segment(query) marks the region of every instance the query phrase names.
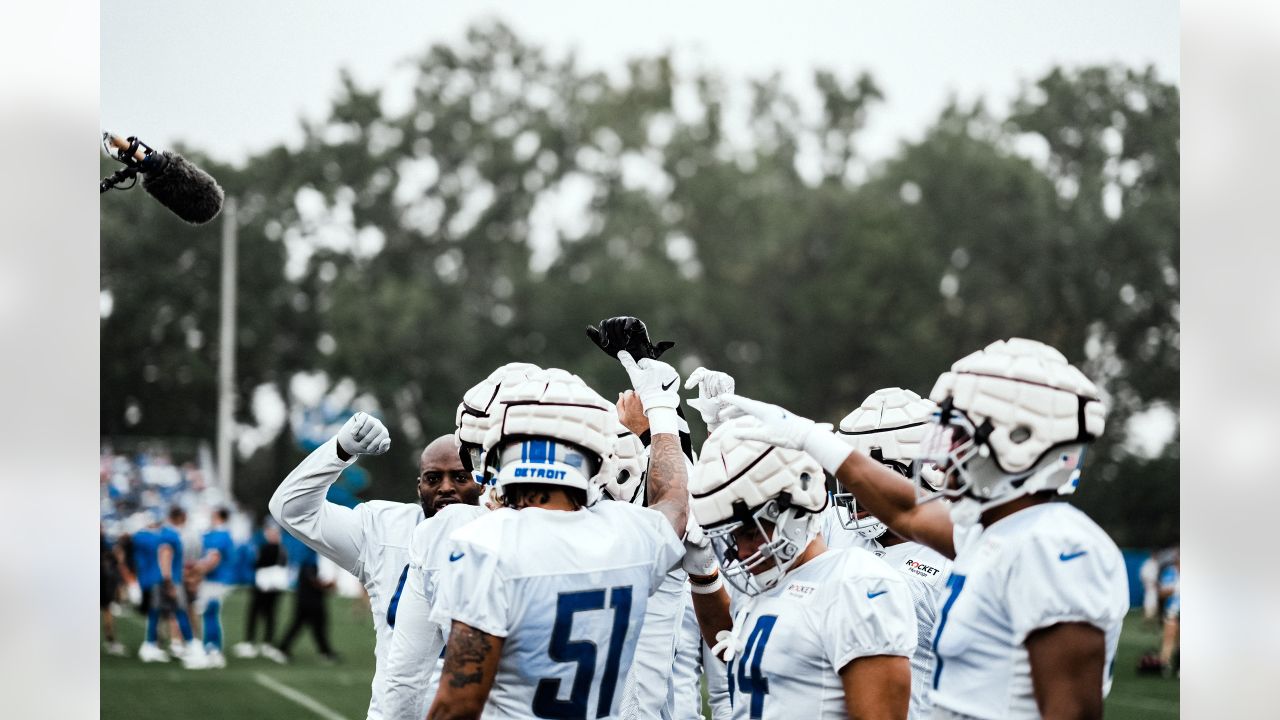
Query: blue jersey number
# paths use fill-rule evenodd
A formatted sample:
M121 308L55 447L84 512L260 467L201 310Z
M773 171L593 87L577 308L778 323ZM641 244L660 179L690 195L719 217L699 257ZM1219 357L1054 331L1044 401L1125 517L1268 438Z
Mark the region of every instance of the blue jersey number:
M599 589L560 594L548 653L553 662L576 663L578 667L573 680L569 699L564 701L557 699L561 683L560 678L543 678L537 685L532 707L533 713L538 717L559 720L585 720L587 716L587 705L597 661L597 646L590 640L570 640L574 613L605 609L606 590ZM632 599L632 586L619 586L609 590L608 607L614 611L610 641L607 650L595 717L604 717L610 713L617 684L621 656L629 622Z
M965 584L966 576L953 573L948 577L947 586L950 590L950 594L941 610L935 634L933 645L936 657L936 662L933 680L933 688L938 689L940 678L943 667L943 659L938 650L940 637L946 625L949 613L953 605Z
M750 718L755 719L761 718L763 714L763 704L768 691L768 680L760 669L766 645L778 617L771 615L764 615L759 617L749 636L737 663L736 682L738 692L750 694ZM734 688L734 679L731 675L729 684L731 692Z

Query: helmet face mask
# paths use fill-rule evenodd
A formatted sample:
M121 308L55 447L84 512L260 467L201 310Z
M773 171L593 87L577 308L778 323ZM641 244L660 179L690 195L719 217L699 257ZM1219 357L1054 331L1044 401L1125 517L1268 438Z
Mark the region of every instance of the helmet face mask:
M967 465L979 452L979 446L975 439L975 427L964 413L950 407L950 403L944 403L943 409L936 413L934 423L921 442L919 455L912 463L911 477L924 494L918 502L923 503L939 498L958 499L965 496L975 485L973 476L967 471ZM930 478L926 468L933 468L942 476L939 480L936 475ZM930 484L929 479L938 481Z
M778 499L772 499L755 510L748 512L746 520L733 520L705 530L722 562L723 577L739 592L754 596L774 588L788 572L813 538L816 514L802 508L790 506L783 509L786 504ZM742 557L738 537L744 534L762 539L755 551L747 557Z

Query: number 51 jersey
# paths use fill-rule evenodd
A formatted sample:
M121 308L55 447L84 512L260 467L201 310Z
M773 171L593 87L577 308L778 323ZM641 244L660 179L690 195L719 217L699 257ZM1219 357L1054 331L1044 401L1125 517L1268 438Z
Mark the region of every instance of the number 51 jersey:
M841 550L828 550L783 577L775 587L752 599L732 592L734 615L748 608L743 628L737 628L740 650L727 667L734 720L847 719L843 682L838 671L857 658L881 655L913 656L917 642L917 624L911 591L901 574L863 548L849 548Z
M539 509L497 509L451 534L449 561L441 572L432 618L447 630L454 619L491 635L506 638L483 718L552 718L565 719L610 718L617 714L649 597L684 554L683 544L663 515L651 509L605 500L577 512Z

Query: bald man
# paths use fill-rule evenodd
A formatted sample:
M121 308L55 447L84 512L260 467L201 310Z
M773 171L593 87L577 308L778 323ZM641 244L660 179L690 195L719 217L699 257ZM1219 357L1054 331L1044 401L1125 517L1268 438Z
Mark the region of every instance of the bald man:
M418 504L375 500L350 508L325 501L327 491L343 470L355 462L359 455L385 452L389 447L389 436L380 422L364 413L356 413L337 434L314 451L295 468L274 492L269 504L271 514L288 532L360 579L369 595L376 634L375 651L376 663L366 720L384 720L385 666L400 597L408 572L408 548L415 526L449 504L477 504L481 488L463 468L452 434L434 439L421 453L417 481ZM376 438L378 447L369 445Z

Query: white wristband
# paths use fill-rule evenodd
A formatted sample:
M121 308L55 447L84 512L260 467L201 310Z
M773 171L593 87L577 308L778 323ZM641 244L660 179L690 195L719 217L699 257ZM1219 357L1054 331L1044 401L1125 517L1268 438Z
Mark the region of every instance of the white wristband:
M830 432L823 430L813 429L805 438L803 449L816 460L828 473L835 475L838 469L852 452L852 447Z
M651 435L664 434L678 435L679 429L679 418L674 408L662 407L654 407L646 411L646 416L649 422Z
M692 593L697 594L713 594L719 591L723 586L723 577L717 572L715 579L712 583L701 585L690 580L690 588Z

